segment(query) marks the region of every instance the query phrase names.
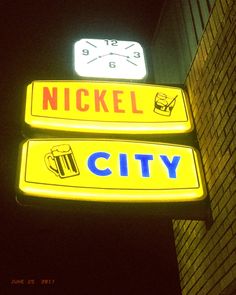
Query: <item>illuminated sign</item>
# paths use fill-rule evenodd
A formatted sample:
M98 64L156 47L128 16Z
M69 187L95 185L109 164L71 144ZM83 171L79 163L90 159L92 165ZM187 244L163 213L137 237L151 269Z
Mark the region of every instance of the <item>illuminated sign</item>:
M169 87L144 84L113 83L103 82L73 81L35 81L27 87L27 94L25 116L25 122L30 128L39 129L93 133L128 134L163 134L184 133L192 131L193 125L188 102L182 89L175 87Z
M22 145L18 188L21 194L27 197L51 198L84 201L111 202L166 202L197 201L205 198L206 192L198 153L191 147L161 143L130 141L121 141L98 139L29 139Z
M125 79L135 79L139 80L144 78L146 75L146 66L144 56L143 48L138 42L130 41L124 41L112 39L113 40L103 39L81 39L74 44L74 67L77 74L84 77L91 77Z

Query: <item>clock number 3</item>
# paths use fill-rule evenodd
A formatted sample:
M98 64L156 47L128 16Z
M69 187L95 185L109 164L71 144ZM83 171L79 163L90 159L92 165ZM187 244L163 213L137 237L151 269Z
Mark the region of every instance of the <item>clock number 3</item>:
M141 57L140 52L134 52L134 57L136 58L140 58Z

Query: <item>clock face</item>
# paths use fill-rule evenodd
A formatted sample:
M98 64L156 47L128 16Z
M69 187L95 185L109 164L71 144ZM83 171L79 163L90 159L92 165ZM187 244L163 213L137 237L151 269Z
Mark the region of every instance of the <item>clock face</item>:
M142 80L146 75L146 68L143 50L139 42L102 39L81 39L74 44L74 64L76 73L80 76L85 77L111 78L130 79Z

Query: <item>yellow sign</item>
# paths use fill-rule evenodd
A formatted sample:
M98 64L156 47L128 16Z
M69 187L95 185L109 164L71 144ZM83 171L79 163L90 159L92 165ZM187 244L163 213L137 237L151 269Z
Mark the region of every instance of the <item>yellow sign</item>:
M145 84L77 81L35 81L27 87L27 94L25 116L25 123L32 128L67 131L94 133L133 134L153 134L186 133L192 131L193 125L188 102L185 94L182 89L175 87L158 86Z
M191 147L173 145L161 143L130 141L121 141L97 139L29 139L22 145L18 188L21 194L27 197L32 196L42 198L67 199L83 201L114 202L166 202L197 201L205 198L206 191L198 153Z

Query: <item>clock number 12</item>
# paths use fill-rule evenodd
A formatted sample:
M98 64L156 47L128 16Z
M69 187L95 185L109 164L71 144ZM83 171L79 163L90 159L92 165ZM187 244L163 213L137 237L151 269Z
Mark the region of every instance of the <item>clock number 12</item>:
M118 45L118 41L116 40L111 40L105 39L104 41L106 42L106 46L107 45L117 46Z

